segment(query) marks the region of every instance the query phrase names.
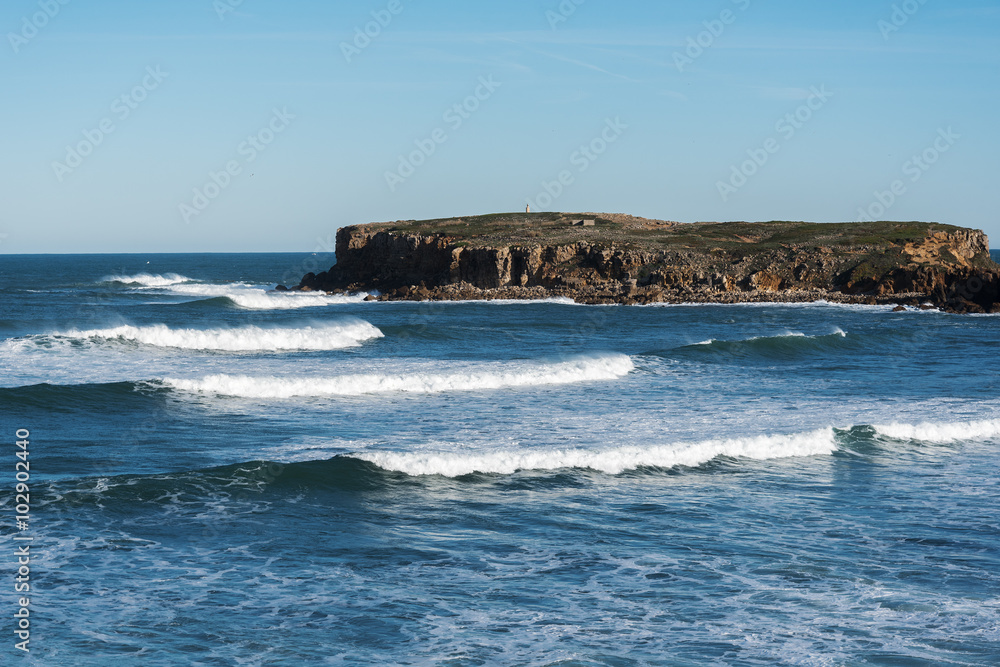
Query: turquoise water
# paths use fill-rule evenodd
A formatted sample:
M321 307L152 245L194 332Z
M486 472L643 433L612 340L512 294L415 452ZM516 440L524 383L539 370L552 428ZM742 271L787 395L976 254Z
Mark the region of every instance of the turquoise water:
M273 293L270 288L307 268L307 255L0 257L0 426L11 444L18 427L31 430L33 577L31 654L24 658L9 639L2 654L35 665L181 665L422 664L477 665L988 665L1000 663L1000 417L996 358L1000 318L820 304L773 306L586 307L562 301L531 303L365 303L359 298ZM0 549L14 553L12 518L0 527ZM13 516L13 493L3 493L4 515ZM16 596L7 585L3 603L13 611Z

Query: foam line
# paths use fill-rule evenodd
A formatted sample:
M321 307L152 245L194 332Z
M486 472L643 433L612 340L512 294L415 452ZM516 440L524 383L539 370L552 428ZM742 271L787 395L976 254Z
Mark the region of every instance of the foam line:
M1000 419L994 420L969 421L965 422L904 424L898 423L874 426L875 431L885 437L897 440L910 440L942 444L946 444L966 440L985 440L1000 436Z
M556 470L569 468L590 469L610 474L616 474L643 467L671 468L678 466L698 466L721 456L762 460L832 454L837 448L832 427L815 431L790 435L775 435L744 438L711 440L688 444L671 444L647 446L626 446L604 449L574 449L554 450L530 448L505 448L484 452L387 452L369 451L351 455L385 469L413 475L437 475L453 477L476 473L511 474L520 470Z
M173 329L162 324L143 326L124 325L112 328L54 334L58 338L107 341L129 341L155 347L238 352L306 350L333 350L358 346L364 341L383 337L382 332L368 322L358 320L333 324L291 328L265 328L254 326L235 328L193 329Z
M141 273L134 275L113 275L102 278L101 282L115 282L131 286L139 286L145 288L159 288L191 282L190 278L175 273L171 273L162 275L156 274Z
M242 283L235 283L227 285L208 285L202 284L186 285L173 285L168 287L169 291L176 294L206 298L227 298L240 308L252 310L285 310L327 306L341 304L362 302L368 294L348 295L328 295L324 293L274 292Z
M440 374L420 373L396 374L358 374L329 377L258 377L243 375L214 375L198 379L181 379L167 378L161 381L173 389L235 397L266 399L327 396L354 396L395 392L414 393L490 390L506 388L569 384L582 382L615 380L626 375L634 369L631 359L623 354L582 358L564 362L547 364L507 364L479 365L457 372Z

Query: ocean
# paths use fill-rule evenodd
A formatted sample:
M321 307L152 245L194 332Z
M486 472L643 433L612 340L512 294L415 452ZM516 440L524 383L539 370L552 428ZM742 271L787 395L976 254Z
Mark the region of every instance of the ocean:
M4 435L0 536L4 566L2 664L62 665L991 665L1000 664L1000 317L827 304L639 307L583 306L568 302L367 303L360 297L271 292L319 260L307 254L0 256L0 426ZM17 548L30 543L30 653L18 648ZM30 434L30 515L16 526L15 476L20 428Z

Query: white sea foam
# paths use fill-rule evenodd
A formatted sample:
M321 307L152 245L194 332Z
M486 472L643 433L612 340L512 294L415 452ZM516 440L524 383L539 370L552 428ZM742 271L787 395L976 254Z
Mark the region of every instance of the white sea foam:
M67 332L52 335L57 338L92 340L108 340L131 341L150 346L181 349L243 352L252 351L325 350L333 350L358 346L364 341L383 337L382 331L362 319L338 323L292 328L267 328L252 326L237 328L191 329L172 329L162 324L147 326L124 325L106 329Z
M165 378L162 383L177 390L258 399L282 399L295 397L350 396L396 392L413 393L434 393L567 384L618 379L635 369L631 359L625 354L582 358L556 363L481 364L464 368L459 371L441 374L419 373L397 374L356 374L331 377L265 377L241 375L213 375L198 379Z
M934 443L945 444L967 440L985 440L1000 436L1000 419L975 421L942 423L929 423L911 424L897 423L873 426L880 435L897 440L913 440Z
M467 304L511 305L528 305L543 304L570 305L574 306L583 305L568 297L545 297L534 299L485 299L449 300L435 301L434 303L458 305Z
M875 312L892 312L895 307L895 304L881 304L875 305L842 303L823 300L804 302L749 302L727 303L695 302L671 303L654 303L635 306L642 308L690 308L694 307L721 308L737 307L742 308L781 308L804 309L831 308L870 313Z
M491 305L513 305L536 304L545 304L568 305L576 306L580 304L570 297L548 297L546 298L523 300L525 299L497 299L485 301Z
M127 285L148 288L159 288L191 282L190 278L175 273L171 273L162 275L156 274L141 273L134 275L113 275L102 278L101 282L116 282Z
M385 469L413 475L438 475L454 477L475 473L511 474L520 470L555 470L569 468L591 469L610 474L617 474L642 467L669 468L679 466L698 466L721 456L759 460L822 455L828 455L837 450L833 428L826 428L806 433L711 440L696 443L641 446L623 446L605 449L550 449L517 447L503 448L482 452L403 452L365 451L351 455Z
M275 292L243 283L233 283L225 285L187 284L169 286L169 291L176 294L207 298L227 298L241 308L252 310L285 310L327 306L341 304L362 302L368 294L346 295L328 295L324 293Z

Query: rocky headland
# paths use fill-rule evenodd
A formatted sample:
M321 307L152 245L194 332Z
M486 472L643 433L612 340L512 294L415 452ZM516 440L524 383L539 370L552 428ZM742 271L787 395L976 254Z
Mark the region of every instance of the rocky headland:
M1000 312L1000 266L991 261L987 236L981 231L934 223L898 222L829 223L775 222L680 223L615 214L521 213L350 226L338 230L336 248L337 263L327 272L306 275L294 291L373 292L379 300L455 300L567 298L586 304L712 303L829 301L936 308L959 313Z

